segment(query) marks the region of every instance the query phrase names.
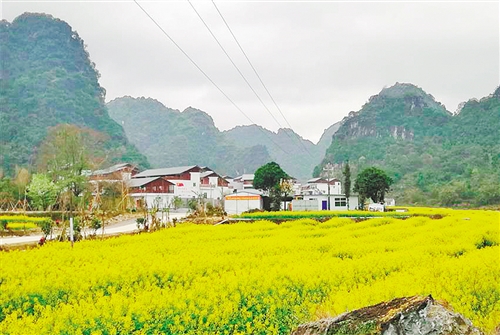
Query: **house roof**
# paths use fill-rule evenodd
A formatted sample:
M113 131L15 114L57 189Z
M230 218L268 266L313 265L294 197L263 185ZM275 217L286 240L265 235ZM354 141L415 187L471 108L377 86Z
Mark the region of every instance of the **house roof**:
M228 195L246 195L244 194L251 195L262 195L263 193L262 191L253 189L248 189L244 190L239 190Z
M238 177L234 178L234 180L248 181L249 179L251 182L254 178L254 174L244 174Z
M193 166L188 166L174 167L166 168L152 169L146 170L134 176L134 178L156 177L165 176L176 175L181 174L185 172L194 168L199 168L199 166L195 165L191 165Z
M132 168L132 164L128 163L121 163L112 166L105 169L97 170L92 172L91 175L104 175L113 173L118 171L128 166L131 166Z
M307 183L311 184L312 183L328 183L328 179L323 178L319 177L317 178L313 178L308 180ZM335 178L331 178L333 179L330 179L330 183L335 182L339 182L341 181Z
M211 171L204 171L206 172L202 172L200 176L202 178L207 177L213 174L216 174L214 175L218 176L215 172Z
M161 177L151 177L147 178L134 178L129 181L129 187L133 188L137 187L141 187L151 182L160 178Z

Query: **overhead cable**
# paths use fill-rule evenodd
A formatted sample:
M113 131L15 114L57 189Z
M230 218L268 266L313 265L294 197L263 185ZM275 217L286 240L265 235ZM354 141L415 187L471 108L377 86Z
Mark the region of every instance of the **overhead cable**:
M257 124L245 113L244 113L242 109L229 97L201 68L173 39L154 19L138 2L137 0L134 0L134 2L147 16L161 31L165 35L191 62L223 95L233 106L249 120L253 124ZM290 154L272 139L274 138L271 137L261 129L259 128L263 133L263 134L269 138L271 142L272 142L285 153Z
M244 50L235 35L225 19L221 12L213 0L212 1L213 4L220 16L239 48L245 57L250 66L259 80L262 85L274 104L277 109L287 124L289 128L293 131L292 127L278 105L270 92L266 86L255 68ZM312 157L313 156L304 144L303 142L297 139L307 153Z

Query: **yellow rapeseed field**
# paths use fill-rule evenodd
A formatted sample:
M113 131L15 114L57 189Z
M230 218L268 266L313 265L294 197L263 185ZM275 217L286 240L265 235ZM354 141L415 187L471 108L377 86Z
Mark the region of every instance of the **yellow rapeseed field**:
M286 222L279 225L266 221L215 226L185 224L155 233L76 243L73 249L66 243L52 243L33 250L0 253L0 334L287 334L300 323L328 315L334 315L401 296L428 295L444 300L486 332L491 334L500 321L500 248L499 243L500 213L491 211L451 211L429 210L434 214L443 213L443 218L416 216L404 220L386 217L357 222L347 218L333 218L323 224L308 218Z

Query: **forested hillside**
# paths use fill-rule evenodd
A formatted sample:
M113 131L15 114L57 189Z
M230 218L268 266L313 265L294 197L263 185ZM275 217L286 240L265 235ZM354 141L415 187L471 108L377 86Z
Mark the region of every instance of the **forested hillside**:
M122 97L109 102L107 106L111 117L123 126L130 140L146 155L153 166L158 167L164 167L188 165L205 165L220 173L234 175L253 172L260 166L270 161L271 159L265 146L256 145L248 148L238 148L224 137L215 126L213 120L207 113L190 107L182 112L168 108L156 100L149 98L142 98Z
M142 167L148 166L147 159L132 145L128 141L122 128L109 117L104 101L106 91L98 83L99 74L86 49L83 41L78 34L65 22L45 14L24 13L11 23L4 20L0 22L0 66L0 166L7 174L12 173L16 165L35 168L39 146L46 136L49 128L61 124L72 124L97 131L105 137L104 148L107 164L121 161L138 163Z
M480 100L473 99L465 103L457 115L452 115L430 95L414 85L408 84L397 84L371 97L359 112L351 113L334 136L331 144L322 163L315 168L314 175L320 175L323 165L329 162L341 164L348 160L356 172L365 167L375 165L387 170L396 181L392 194L399 203L436 205L440 204L448 206L461 204L484 205L500 203L500 109L499 88L494 93Z
M191 164L206 165L222 173L233 175L244 173L252 173L260 166L275 160L289 175L302 180L309 179L314 166L319 163L331 141L331 137L339 127L339 122L326 129L318 146L304 139L290 129L280 129L277 134L257 125L239 126L227 131L221 132L217 129L212 119L207 113L190 107L182 112L168 108L158 101L150 98L142 98L122 97L107 103L111 118L123 125L129 139L146 155L153 166L160 167Z
M247 126L239 126L227 131L223 132L224 135L239 146L243 148L254 145L261 145L266 146L273 160L279 163L282 168L290 175L303 180L311 178L311 172L314 167L321 159L328 145L316 145L310 141L304 139L290 129L279 129L277 133L272 132L258 125L251 125Z

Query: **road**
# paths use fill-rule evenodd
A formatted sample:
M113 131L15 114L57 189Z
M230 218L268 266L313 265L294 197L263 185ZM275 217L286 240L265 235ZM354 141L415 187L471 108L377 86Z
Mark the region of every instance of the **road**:
M104 235L110 236L111 235L116 235L138 231L136 220L136 218L132 218L114 223L109 225L105 226L104 231ZM11 246L29 244L33 244L38 243L43 236L42 234L36 234L36 235L8 237L0 237L0 248L4 246ZM188 214L184 211L170 213L170 221L174 218L179 219L183 218ZM102 230L100 228L96 233L97 237L102 234Z

